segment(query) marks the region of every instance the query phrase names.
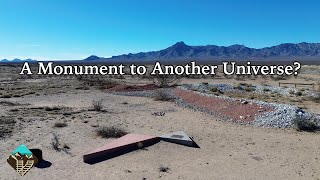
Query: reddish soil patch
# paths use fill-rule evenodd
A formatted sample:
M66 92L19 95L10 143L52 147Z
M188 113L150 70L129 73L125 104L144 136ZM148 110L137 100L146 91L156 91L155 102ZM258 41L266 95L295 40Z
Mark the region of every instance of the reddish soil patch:
M136 85L132 85L120 84L108 89L108 91L118 91L122 92L131 91L136 91L151 90L158 89L159 87L153 84L142 85L140 86Z
M254 117L259 114L262 113L269 111L273 111L273 108L269 107L264 107L254 103L250 103L244 104L243 103L239 101L235 101L227 100L221 98L211 97L204 96L190 91L183 90L177 87L174 91L175 95L177 96L186 102L197 107L206 109L207 110L212 111L227 117L233 120L239 121L248 122L254 121Z

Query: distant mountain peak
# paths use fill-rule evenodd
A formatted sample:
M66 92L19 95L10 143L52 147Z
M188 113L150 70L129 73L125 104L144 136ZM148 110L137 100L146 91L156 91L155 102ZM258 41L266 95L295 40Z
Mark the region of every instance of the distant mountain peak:
M83 60L97 60L101 59L101 58L95 55L92 55L90 56Z
M193 48L192 47L187 45L182 41L176 43L175 44L168 48L166 48L170 51L173 51L181 53L188 51L189 51Z
M172 46L175 47L180 47L183 46L181 47L187 46L183 41L181 41L176 43Z
M168 48L173 49L187 49L192 47L187 45L182 41L176 43L170 47Z

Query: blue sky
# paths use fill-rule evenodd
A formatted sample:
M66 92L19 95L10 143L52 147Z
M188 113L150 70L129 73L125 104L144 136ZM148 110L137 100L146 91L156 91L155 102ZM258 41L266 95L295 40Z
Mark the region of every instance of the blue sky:
M25 58L33 58L41 60L82 59L93 54L106 57L128 53L163 49L181 40L190 45L205 45L209 44L222 45L243 44L247 46L257 48L275 45L286 42L320 42L320 25L319 21L320 13L320 2L316 0L287 0L271 0L265 1L243 0L161 0L157 1L145 0L119 0L113 1L107 0L0 0L0 59Z

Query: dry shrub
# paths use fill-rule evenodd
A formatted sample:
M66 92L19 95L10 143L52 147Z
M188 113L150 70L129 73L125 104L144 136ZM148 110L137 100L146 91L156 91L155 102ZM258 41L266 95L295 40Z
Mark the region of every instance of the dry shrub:
M169 101L173 99L173 98L168 90L163 89L159 89L155 91L155 100L158 101Z
M271 76L271 79L275 81L286 80L290 77L289 76L281 75L277 75L275 76Z
M9 136L12 134L16 121L12 117L8 116L3 116L1 117L0 118L0 139L4 137Z
M60 151L60 147L59 149L60 144L59 137L58 138L57 134L53 133L53 137L51 143L52 148L57 151Z
M211 92L217 92L218 90L218 88L216 87L212 87L211 90Z
M177 85L178 81L178 79L172 75L157 75L153 77L153 83L158 86L162 88L171 87Z
M61 106L53 106L51 107L48 106L44 107L44 110L49 111L59 111L63 109L63 107Z
M302 96L303 94L303 92L302 91L298 91L297 93L296 91L296 96Z
M68 126L67 125L67 123L63 122L58 122L54 124L54 127L60 128Z
M84 87L78 87L78 89L88 89L89 86L97 86L99 90L100 89L106 89L111 88L119 84L115 81L109 78L100 77L92 76L77 76L77 79L82 82L83 82L82 85Z
M92 103L94 112L95 111L101 111L103 107L102 102L102 100L98 100L100 101L93 101Z
M289 90L289 94L294 95L295 93L295 91L293 90Z
M22 104L14 102L8 101L0 101L0 104L4 106L18 106Z
M60 140L57 134L55 133L53 133L53 137L51 141L51 144L52 148L58 152L62 151L68 154L72 154L69 152L70 148L66 143L60 143Z
M127 134L128 134L127 131L119 127L112 126L108 127L109 126L103 126L105 127L101 127L96 130L96 134L101 137L104 138L118 138L123 136Z
M312 96L307 99L316 103L320 103L320 92L319 92L314 96Z
M1 98L11 98L13 96L10 94L5 94L1 96L0 97Z
M102 90L103 89L108 89L116 86L117 85L119 84L115 81L111 79L98 79L97 82L98 88Z
M159 168L159 172L167 172L171 169L167 166L164 166L162 164Z
M319 123L320 119L314 116L309 117L303 116L301 117L297 117L294 121L295 128L299 131L303 131L312 132L318 131L320 130L320 126Z

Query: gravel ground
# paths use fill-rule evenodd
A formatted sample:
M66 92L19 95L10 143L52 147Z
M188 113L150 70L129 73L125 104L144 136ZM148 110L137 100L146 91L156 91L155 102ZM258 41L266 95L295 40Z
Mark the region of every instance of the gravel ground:
M155 97L156 93L156 90L146 90L142 91L121 91L123 92L119 91L109 92L109 93L117 95L131 96L146 97Z
M297 113L299 110L299 108L295 106L285 104L271 103L255 100L244 100L249 102L254 103L262 107L272 107L273 111L267 111L263 113L257 114L254 118L254 122L250 124L252 124L263 127L284 128L292 128L294 125L294 121L297 117ZM244 93L243 91L236 89L233 88L234 86L230 84L215 84L205 85L202 84L198 85L191 85L185 86L188 88L182 87L186 89L192 88L193 90L198 88L196 87L201 87L197 90L201 91L208 92L205 88L210 89L213 87L217 87L218 90L225 92L236 91L240 91ZM227 100L236 101L236 99L224 96L216 96L216 98L226 99ZM263 87L259 85L257 86L256 87L256 91L261 92L262 92L265 87L261 88ZM286 91L281 91L285 88L271 87L269 87L282 92L282 93L286 93ZM309 116L309 113L305 113L301 116ZM202 92L201 94L205 95L207 94ZM289 89L291 88L287 88L285 89ZM210 96L214 96L216 95L212 95Z
M312 116L310 113L301 111L298 107L286 104L270 103L256 100L238 99L232 98L225 96L217 96L213 94L209 94L211 88L215 87L219 90L225 92L244 92L244 91L238 89L234 89L234 86L230 84L205 84L193 85L187 84L189 85L183 85L174 89L167 88L160 91L165 91L167 95L174 99L175 103L183 107L187 107L197 111L207 112L213 115L218 116L224 120L235 122L242 124L250 124L261 127L284 128L290 128L294 127L294 121L298 118L304 119ZM285 95L289 95L291 90L295 88L284 88L256 85L254 93L266 93L276 92ZM111 92L114 94L130 96L151 97L156 97L159 90L145 90L143 91ZM263 90L269 87L269 91ZM246 92L247 93L252 93L254 92Z
M182 86L187 88L188 89L194 90L202 92L206 92L208 93L212 91L210 90L214 87L223 92L236 92L241 93L246 91L243 90L235 89L235 86L232 84L184 84L186 85L182 85ZM274 93L283 95L288 96L296 93L300 90L296 88L286 87L278 87L263 85L253 85L255 86L251 86L254 91L250 92L246 92L246 93L265 94L270 94ZM307 96L313 97L317 96L317 92L310 90L306 90L303 92L305 96ZM244 89L248 86L244 85L239 85L240 88Z
M236 100L224 98L216 96L203 93L186 90L187 89L178 88L174 90L175 95L184 101L197 107L209 110L215 112L231 119L232 120L237 121L250 122L254 121L256 115L264 113L264 112L273 111L273 108L270 106L260 105L254 102Z

